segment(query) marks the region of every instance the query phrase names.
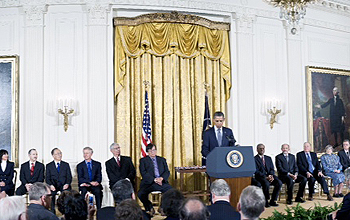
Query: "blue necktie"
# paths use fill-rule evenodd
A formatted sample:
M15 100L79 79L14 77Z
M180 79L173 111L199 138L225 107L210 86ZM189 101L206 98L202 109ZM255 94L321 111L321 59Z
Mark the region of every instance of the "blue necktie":
M220 147L222 146L222 138L221 129L219 128L217 132L217 136L219 148Z
M57 170L59 174L60 171L60 163L57 163Z
M312 174L314 170L314 166L313 166L311 158L309 153L307 153L307 158L309 165L309 170Z
M91 162L87 162L88 173L90 181L92 181L92 171Z
M159 172L158 165L156 159L157 158L152 158L152 159L154 166L154 170L155 176L156 178L160 177Z

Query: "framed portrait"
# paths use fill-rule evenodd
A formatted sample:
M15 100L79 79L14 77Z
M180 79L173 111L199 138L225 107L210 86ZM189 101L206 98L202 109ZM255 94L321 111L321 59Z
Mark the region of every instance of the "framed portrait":
M19 130L18 132L19 124L19 60L18 56L0 56L0 122L0 149L4 149L8 151L9 155L9 159L14 162L16 167L18 167L19 137Z
M336 151L342 149L342 143L344 139L349 139L350 129L350 71L348 70L333 69L317 67L307 67L306 71L307 81L307 94L308 116L308 137L309 141L313 147L314 152L319 153L323 153L327 145L332 145Z

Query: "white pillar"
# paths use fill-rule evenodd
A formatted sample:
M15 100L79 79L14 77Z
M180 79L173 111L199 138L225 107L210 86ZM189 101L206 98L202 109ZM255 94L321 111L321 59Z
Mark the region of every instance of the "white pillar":
M19 143L20 147L19 156L20 162L28 159L27 153L29 149L36 148L39 155L39 161L42 161L43 157L43 140L44 132L43 128L44 108L44 88L43 83L44 73L43 69L44 61L43 48L44 50L44 15L47 10L47 5L23 5L24 19L24 35L23 39L24 43L23 56L20 57L20 62L24 62L23 68L20 73L20 103L21 101L20 110L21 114L20 123L20 139Z

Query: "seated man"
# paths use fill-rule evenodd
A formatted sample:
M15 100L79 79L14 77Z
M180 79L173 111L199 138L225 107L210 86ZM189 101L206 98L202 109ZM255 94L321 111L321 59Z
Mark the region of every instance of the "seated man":
M53 156L54 160L46 165L46 182L50 187L52 195L52 198L56 198L55 197L58 191L70 190L71 188L72 177L71 173L70 166L67 162L62 161L62 153L58 148L54 148L51 152L52 156ZM51 211L55 214L55 200L56 199L52 199L51 207Z
M251 220L257 220L261 214L266 209L264 208L265 202L265 197L261 189L255 186L247 186L242 192L240 196L239 201L237 205L237 210L240 212L242 220L248 219Z
M304 192L307 180L306 178L300 175L298 175L298 168L296 164L295 156L294 155L289 153L291 147L287 144L283 144L281 147L282 153L277 155L275 164L278 172L278 176L281 181L287 185L287 199L286 203L290 205L291 204L292 204L293 191L293 187L295 182L299 183L299 189L297 195L295 199L296 202L300 202L302 203L306 201L303 198Z
M343 141L343 149L338 152L338 156L340 157L340 162L342 166L342 171L344 172L349 166L350 168L350 151L349 153L350 141L347 139Z
M229 186L225 180L221 179L217 179L212 183L210 187L212 198L213 205L208 206L208 210L209 210L211 214L210 216L210 220L218 220L222 219L231 220L240 220L241 218L240 213L236 212L234 208L231 206L230 202L231 190Z
M202 201L197 198L189 198L187 199L186 199L180 208L179 214L180 218L180 220L209 220L210 213L207 208Z
M280 189L281 189L282 183L274 174L274 165L273 165L271 157L264 155L265 151L265 147L264 144L258 144L257 146L257 150L258 154L255 157L256 170L255 175L255 179L261 184L263 192L264 192L266 202L265 207L275 206L279 205L276 203ZM274 185L274 189L271 198L270 202L268 202L268 201L270 197L269 192L269 188L271 184Z
M34 149L30 149L28 153L29 159L30 160L26 162L21 165L20 174L20 180L22 184L18 187L16 191L16 195L23 195L27 193L28 192L31 185L36 182L44 182L44 172L45 168L43 164L37 161L38 155L36 150Z
M307 178L308 182L309 191L309 195L308 200L312 201L313 199L315 181L317 180L320 183L325 194L327 194L327 200L332 201L333 201L333 199L329 192L327 183L323 177L324 177L319 161L315 152L309 152L311 151L311 147L310 143L306 142L304 144L304 151L298 152L297 155L297 163L299 171L299 174Z
M139 191L138 196L140 200L143 204L146 211L153 215L155 211L154 211L152 203L148 200L148 194L154 191L158 191L165 192L171 188L173 188L168 184L168 179L170 174L167 163L165 158L157 156L157 150L154 144L151 143L147 145L146 150L149 156L140 159L140 171L142 178Z
M136 171L134 166L130 157L126 156L121 156L121 152L120 145L116 143L112 143L110 147L110 151L112 152L113 156L112 158L105 162L106 167L106 171L109 179L109 184L111 191L113 186L117 181L118 181L122 179L129 179L133 186L135 182Z
M115 206L113 206L105 207L98 210L96 217L97 220L106 220L113 219L115 214L115 207L123 201L129 199L137 200L136 199L134 189L130 181L125 179L122 179L115 183L112 188L112 192L115 204ZM149 220L150 216L144 211L143 212L143 220Z
M49 186L45 183L37 182L33 184L32 185L29 190L29 197L30 203L27 210L28 219L31 220L58 220L58 217L54 214L48 210L50 206L51 202L51 192Z
M95 195L97 209L101 209L102 195L102 188L101 184L102 178L101 167L101 163L92 159L93 151L93 149L89 147L85 147L83 150L84 159L86 159L77 165L78 180L79 190L84 198L85 198L85 194L89 191Z

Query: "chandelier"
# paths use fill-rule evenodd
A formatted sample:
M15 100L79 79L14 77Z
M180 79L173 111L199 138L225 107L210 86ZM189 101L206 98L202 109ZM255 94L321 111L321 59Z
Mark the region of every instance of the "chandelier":
M299 25L299 21L305 17L307 4L312 3L316 0L264 0L266 1L270 4L276 7L280 7L280 18L285 20L292 26L291 33L294 34L296 33L296 26Z

